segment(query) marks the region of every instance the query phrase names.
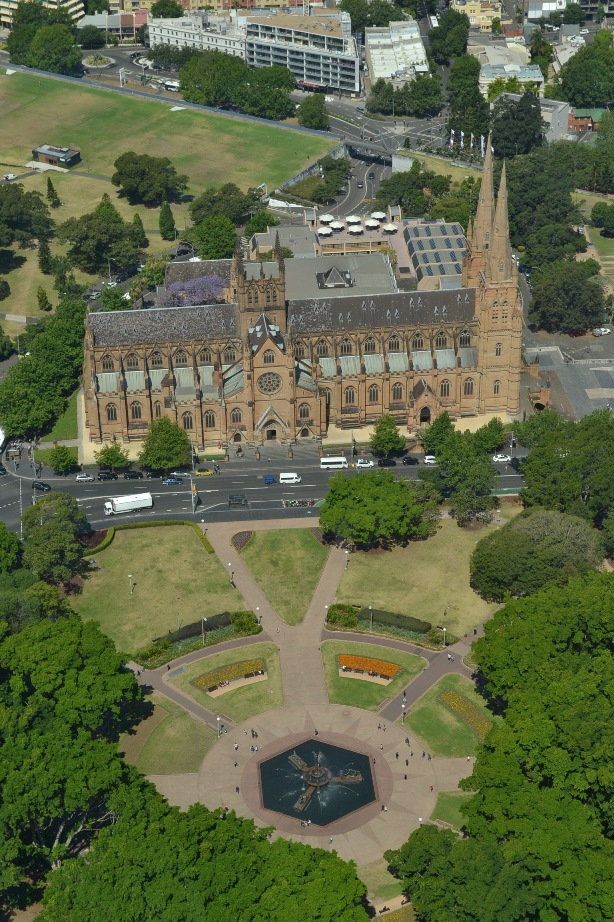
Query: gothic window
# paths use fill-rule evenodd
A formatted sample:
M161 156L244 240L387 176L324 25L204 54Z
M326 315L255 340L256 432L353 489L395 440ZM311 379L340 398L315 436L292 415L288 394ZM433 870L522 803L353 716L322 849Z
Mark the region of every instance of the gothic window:
M412 351L421 351L424 347L424 342L423 338L421 334L417 334L413 337L412 344Z
M182 425L185 430L193 429L194 427L193 420L193 416L191 412L187 412L182 415Z
M493 307L492 314L492 319L494 322L498 322L499 316L499 314L498 307Z
M131 370L138 369L139 365L139 360L136 354L132 353L127 356L126 363L126 369Z
M306 419L310 417L310 405L304 403L299 406L299 419Z
M156 401L154 404L154 417L159 419L162 415L162 405L160 401Z
M473 396L474 384L473 379L469 378L464 381L463 392L465 396Z
M109 404L106 408L107 422L113 422L117 420L117 409L115 405Z
M388 350L391 352L395 352L399 351L400 347L400 342L399 337L395 334L389 338L388 345Z
M441 382L440 389L440 396L443 398L449 398L450 394L450 381L446 379Z
M442 331L437 334L435 343L436 349L443 349L447 348L447 338L446 333Z
M140 420L142 416L142 410L140 402L133 402L130 406L130 414L132 420Z
M508 320L508 310L505 306L502 310L502 321L505 322Z
M253 289L250 287L248 290L248 296L247 301L248 299L248 304L253 304Z
M375 403L379 402L379 385L374 384L369 387L368 394L368 403Z
M275 356L273 350L268 349L264 353L263 358L264 364L274 364L275 360Z
M351 406L355 405L356 401L356 393L354 387L349 386L345 390L344 397L344 401L346 406Z
M304 358L305 354L305 347L303 343L297 342L294 347L294 355L296 359L300 359Z
M500 381L496 380L493 385L493 391L494 395L499 395L500 391Z
M271 288L267 286L266 293L266 303L267 305L271 304Z
M258 388L262 393L270 395L277 393L282 388L282 379L280 375L275 372L267 372L259 376L256 383Z
M236 424L241 423L242 419L242 413L240 409L236 408L232 410L230 417L231 423Z
M502 344L499 342L500 343L496 343L495 349L495 353L496 357L500 357L502 354Z
M163 357L161 353L156 351L156 352L152 353L149 360L149 364L151 368L159 368L163 367Z
M394 402L398 402L403 400L403 385L399 383L394 383L392 390L392 398Z
M340 355L352 355L352 344L350 340L344 339L340 346Z
M235 351L233 347L229 346L224 352L224 363L229 365L233 364L236 360L236 355Z
M375 341L372 337L368 337L364 343L364 354L374 354L376 350L376 345Z
M114 372L114 361L112 355L104 355L102 359L102 368L103 372Z
M271 291L271 300L272 304L276 305L277 303L277 290L274 286Z
M329 352L328 343L324 340L320 340L316 346L316 353L318 357L327 357Z
M187 355L184 350L178 350L175 355L175 366L185 366L188 364Z
M461 348L466 347L471 347L471 335L468 330L464 330L460 335L459 341L459 345Z
M200 356L200 363L204 365L207 364L211 364L212 360L211 352L207 347L201 351Z
M206 429L211 429L215 427L215 414L211 411L206 411L204 415L204 424Z

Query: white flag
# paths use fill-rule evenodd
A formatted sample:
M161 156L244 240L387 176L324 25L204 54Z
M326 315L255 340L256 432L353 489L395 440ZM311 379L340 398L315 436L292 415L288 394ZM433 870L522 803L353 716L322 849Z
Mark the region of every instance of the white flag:
M471 133L470 140L470 149L473 149L474 143L474 137L473 133Z
M484 136L481 136L481 156L484 157L485 151L485 140Z
M454 142L454 130L451 130L450 139L450 148L453 148Z

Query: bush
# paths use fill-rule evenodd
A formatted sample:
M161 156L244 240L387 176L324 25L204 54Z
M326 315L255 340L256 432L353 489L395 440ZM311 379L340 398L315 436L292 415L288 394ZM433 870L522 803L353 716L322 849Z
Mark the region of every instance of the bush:
M262 629L253 611L237 611L230 613L230 621L238 635L250 635L260 633Z
M358 620L370 624L372 616L374 622L387 626L391 626L400 628L404 630L421 634L427 634L431 629L432 625L408 615L388 612L383 610L371 609L363 606L358 613Z
M358 613L357 609L353 605L336 603L330 606L328 612L328 621L330 624L345 628L352 628L357 626L359 622Z

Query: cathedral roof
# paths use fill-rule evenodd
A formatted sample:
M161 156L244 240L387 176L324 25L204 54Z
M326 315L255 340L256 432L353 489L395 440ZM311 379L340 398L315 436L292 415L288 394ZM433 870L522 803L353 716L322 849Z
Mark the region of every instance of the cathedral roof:
M185 342L191 340L205 340L211 338L235 337L239 334L238 309L236 304L217 304L200 306L90 313L88 319L94 346L109 347L133 344L153 344L159 342Z
M285 347L285 341L279 327L270 321L271 320L263 312L254 323L250 327L248 331L248 337L252 352L255 354L266 341L274 343L282 352Z

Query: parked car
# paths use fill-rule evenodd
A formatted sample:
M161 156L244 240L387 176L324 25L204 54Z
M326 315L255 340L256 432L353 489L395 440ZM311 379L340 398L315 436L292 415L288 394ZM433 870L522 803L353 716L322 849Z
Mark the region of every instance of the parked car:
M406 455L408 456L403 457L402 461L403 465L419 465L419 459L410 455Z
M611 329L609 328L601 327L593 329L592 334L597 337L603 336L611 334Z
M130 470L124 471L124 479L128 480L141 479L143 478L143 473L140 471Z
M356 468L374 468L374 463L371 459L365 458L358 458L356 462Z
M395 459L389 458L380 458L377 463L379 467L389 467L396 466L397 463Z
M95 477L87 472L81 472L76 475L76 482L91 482L95 481Z
M505 454L501 453L497 453L492 457L493 462L498 463L510 463L512 459L510 455Z
M8 174L4 174L3 179L6 181L10 181L17 178L17 174L11 173L6 173Z
M108 471L100 471L97 476L98 481L114 481L118 479L118 474L114 472Z
M424 464L429 465L434 465L438 462L436 462L436 457L433 455L425 455L424 460Z
M167 486L170 485L180 485L183 483L183 479L179 477L173 476L167 476L162 480L162 484Z
M32 489L42 492L49 492L53 489L50 484L40 481L34 480L32 483Z
M207 468L199 468L194 471L194 476L198 476L200 477L214 475L214 470Z
M161 477L165 476L165 472L158 470L145 470L145 475L148 479Z
M180 478L189 477L189 472L183 471L174 471L169 473L168 477L175 477Z

